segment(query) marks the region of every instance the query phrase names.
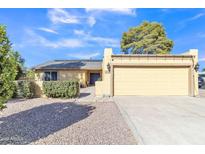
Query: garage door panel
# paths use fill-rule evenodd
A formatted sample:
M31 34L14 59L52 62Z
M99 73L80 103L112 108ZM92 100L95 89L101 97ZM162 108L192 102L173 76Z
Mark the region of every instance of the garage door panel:
M140 68L134 67L117 67L115 68L114 69L114 95L188 95L188 91L189 87L188 82L188 68L183 67L165 68L156 67L148 68L144 67Z

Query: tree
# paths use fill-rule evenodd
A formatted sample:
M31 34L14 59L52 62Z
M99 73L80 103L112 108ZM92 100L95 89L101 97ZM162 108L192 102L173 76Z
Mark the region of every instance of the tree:
M205 72L205 68L203 68L202 71Z
M30 69L26 71L26 78L31 79L29 80L34 80L35 78L35 72L32 70Z
M15 51L14 54L15 57L17 62L17 74L15 79L17 80L22 76L24 75L24 71L23 70L25 61L18 52Z
M121 41L121 48L122 52L136 54L166 54L170 53L170 52L173 47L173 41L167 38L164 27L160 24L156 22L146 22L146 21L139 25L140 26L130 28L128 32L124 32Z
M16 59L15 54L12 50L11 44L8 37L7 38L6 27L2 25L0 25L0 109L6 106L4 105L12 95L13 93L14 85L13 81L14 81L17 74L17 67L18 63Z

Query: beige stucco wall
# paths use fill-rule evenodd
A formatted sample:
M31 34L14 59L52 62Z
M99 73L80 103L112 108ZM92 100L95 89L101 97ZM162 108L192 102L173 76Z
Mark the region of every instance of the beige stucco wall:
M46 97L43 93L43 81L37 80L33 81L35 82L34 86L35 84L34 90L35 88L35 97Z
M86 80L87 82L88 76L87 71L85 70L46 70L48 71L52 71L50 72L54 71L58 72L57 75L57 80L74 80L72 79L76 80L79 80L82 85L85 86L87 85ZM35 80L38 81L43 81L44 73L46 71L42 70L37 70L35 73Z
M167 56L163 57L159 57L161 56L157 57L158 56L154 57L150 56L151 57L140 57L132 56L134 57L130 56L132 57L127 56L123 57L124 56L120 57L115 57L115 55L113 55L112 60L112 64L137 64L135 65L144 64L163 64L161 65L166 64L164 65L171 64L187 64L191 65L192 63L192 59L189 57L165 57Z
M41 96L45 97L44 96L42 92L42 85L44 76L44 72L48 71L49 72L56 71L58 76L57 75L57 80L73 80L78 80L82 86L83 87L87 87L90 80L90 73L100 73L102 76L102 71L100 70L36 70L35 73L35 78L36 88L35 86L37 97Z
M191 82L190 85L193 91L190 95L194 96L198 95L198 74L194 69L195 66L198 62L198 52L195 48L190 50L186 53L182 55L178 55L174 56L170 55L148 56L126 55L114 55L112 54L112 50L113 49L109 48L104 50L104 55L102 67L102 81L100 81L96 82L96 94L97 96L108 95L112 96L113 94L113 82L114 82L113 78L114 66L125 66L129 67L134 66L143 66L156 67L162 66L166 68L171 66L174 67L188 67L190 71L189 72L189 79L187 79ZM111 66L111 70L110 73L107 69L107 66L108 62ZM192 76L193 73L193 78Z
M43 78L43 71L37 70L35 72L35 81L41 81Z
M83 70L82 71L78 70L68 70L70 71L66 70L62 70L58 71L58 80L63 80L61 81L66 80L71 80L75 79L73 80L78 80L82 85L83 86L85 87L86 86L86 82L87 74L86 74L87 72Z
M110 95L111 91L110 92L111 88L110 90L111 75L107 68L107 64L111 62L112 48L106 48L104 51L104 55L102 65L102 81L97 81L95 84L95 95L97 96L106 95Z
M199 92L198 91L198 72L194 70L194 68L198 63L198 49L191 49L185 53L183 54L187 55L185 54L189 55L193 55L194 56L192 60L193 60L192 67L193 78L194 82L193 80L194 95L197 96Z

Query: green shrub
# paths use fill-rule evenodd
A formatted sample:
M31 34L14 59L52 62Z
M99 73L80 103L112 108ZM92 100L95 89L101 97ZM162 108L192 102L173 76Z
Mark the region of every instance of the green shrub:
M17 81L13 82L13 93L12 98L17 98L18 96L17 89L18 91L17 86L17 82L15 82Z
M35 78L35 72L32 70L27 70L26 73L26 78L31 79L29 80L34 80Z
M17 70L18 64L18 60L16 56L15 57L16 53L13 49L12 46L12 44L7 36L7 34L6 27L0 24L0 109L4 108L5 107L5 103L12 97L13 93L13 82L15 79L18 72L18 68Z
M44 81L43 84L43 92L47 97L58 98L74 98L79 96L79 82L77 81Z
M15 82L15 86L14 90L15 88L13 95L14 99L15 97L22 98L32 98L34 95L35 88L34 90L33 86L34 88L32 81L22 80L18 81Z
M5 106L6 100L3 100L2 98L2 102L4 103L0 103L0 110L4 109L5 107L6 109L6 104Z

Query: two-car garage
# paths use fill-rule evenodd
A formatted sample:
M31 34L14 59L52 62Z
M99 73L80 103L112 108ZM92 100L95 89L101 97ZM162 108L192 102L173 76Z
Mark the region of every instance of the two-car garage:
M114 95L189 95L189 91L190 87L189 78L190 71L189 67L114 67L114 86L113 84Z
M96 96L102 96L106 95L111 96L153 96L168 95L177 96L198 96L198 74L197 70L198 58L198 49L191 49L187 52L180 55L175 55L169 54L165 55L137 54L112 54L112 49L105 49L102 67L102 81L97 81L95 85L96 85Z

